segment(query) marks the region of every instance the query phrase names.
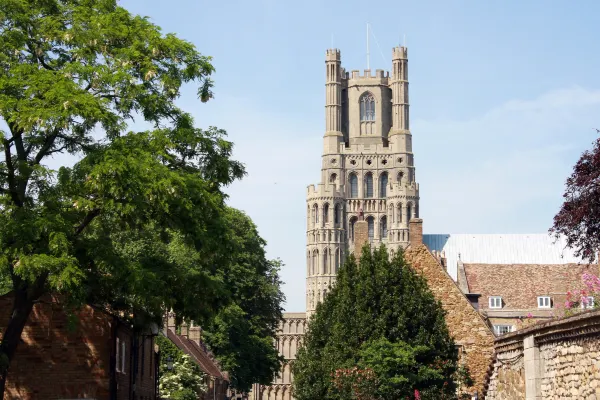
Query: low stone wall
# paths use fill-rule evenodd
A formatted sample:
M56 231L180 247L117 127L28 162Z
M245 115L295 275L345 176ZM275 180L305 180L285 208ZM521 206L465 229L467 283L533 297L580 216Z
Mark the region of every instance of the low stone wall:
M495 345L496 355L488 387L486 400L502 400L523 399L530 400L553 399L567 399L600 400L600 311L588 311L570 317L535 325L530 327L498 338Z

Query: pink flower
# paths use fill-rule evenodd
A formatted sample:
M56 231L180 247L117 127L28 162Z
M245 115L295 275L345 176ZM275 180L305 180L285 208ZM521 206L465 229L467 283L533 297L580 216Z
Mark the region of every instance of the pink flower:
M528 313L527 316L527 318L533 318L533 315L530 313Z
M414 396L415 396L415 400L421 400L420 393L417 389L415 389Z

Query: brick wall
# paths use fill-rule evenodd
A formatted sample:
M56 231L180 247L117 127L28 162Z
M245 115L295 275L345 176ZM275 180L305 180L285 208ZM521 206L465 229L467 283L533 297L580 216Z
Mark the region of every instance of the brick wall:
M68 328L68 317L55 299L48 296L43 303L36 304L22 335L22 341L10 366L5 399L10 400L43 400L82 398L109 399L109 370L111 350L111 331L112 317L87 305L77 314L78 322L72 331ZM12 309L12 297L7 295L0 298L0 337Z
M358 263L358 260L360 260L361 255L364 244L369 243L368 230L368 224L365 220L360 220L355 223L354 228L354 254Z
M494 336L491 330L480 314L473 307L437 259L432 255L424 244L412 241L417 235L411 234L411 243L405 253L407 261L427 279L428 285L433 294L441 303L446 313L446 321L450 334L461 348L461 359L468 367L475 384L469 391L482 393L487 375L493 356Z
M125 369L123 373L116 373L117 393L117 400L126 400L130 398L131 380L132 330L107 313L87 305L75 312L76 319L74 323L69 323L67 314L56 296L47 296L34 306L32 313L22 335L22 341L10 366L5 399L10 400L43 400L90 398L101 400L110 399L111 358L114 354L114 332L126 346ZM144 370L144 376L141 376L141 366L138 370L137 385L137 400L155 400L154 365L156 360L152 338L147 337L145 341L146 351ZM7 295L0 297L0 340L12 309L12 296Z

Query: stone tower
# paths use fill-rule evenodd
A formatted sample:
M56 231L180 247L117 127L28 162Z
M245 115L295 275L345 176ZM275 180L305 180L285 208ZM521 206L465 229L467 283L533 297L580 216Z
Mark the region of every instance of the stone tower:
M419 190L415 180L414 156L412 150L412 137L409 127L408 69L406 47L395 47L392 53L392 73L376 70L374 75L367 69L362 76L358 71L347 72L342 68L340 51L336 49L326 50L326 118L320 184L308 186L307 201L307 269L306 304L307 314L312 313L334 283L338 269L348 253L353 252L354 226L362 209L368 227L369 242L376 246L384 244L393 252L408 245L408 223L411 218L418 217L419 203Z

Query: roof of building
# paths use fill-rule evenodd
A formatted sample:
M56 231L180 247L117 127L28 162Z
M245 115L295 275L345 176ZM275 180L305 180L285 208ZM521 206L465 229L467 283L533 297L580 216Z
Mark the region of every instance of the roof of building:
M459 260L465 263L498 264L545 264L549 265L586 263L579 257L575 256L572 250L567 248L565 239L557 240L547 234L423 234L423 243L432 251L444 252L448 267L448 271L453 278L457 280L457 264Z
M208 354L207 350L194 341L181 335L176 334L172 329L167 329L167 338L172 341L178 348L192 358L193 361L199 365L203 372L213 377L228 380L225 375L211 358Z
M502 296L503 309L521 310L534 309L538 308L537 301L538 296L551 296L555 303L564 301L566 293L571 290L583 289L582 276L583 272L591 272L595 274L598 272L598 266L594 264L500 264L470 264L464 263L464 266L469 292L481 294L480 307L484 309L488 308L488 300L490 296Z

